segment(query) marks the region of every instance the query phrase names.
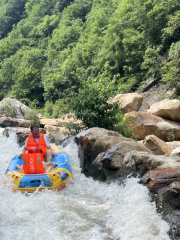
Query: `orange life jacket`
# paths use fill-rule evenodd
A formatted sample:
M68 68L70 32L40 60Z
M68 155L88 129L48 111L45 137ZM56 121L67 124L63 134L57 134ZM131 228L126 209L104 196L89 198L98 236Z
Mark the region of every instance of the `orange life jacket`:
M24 173L29 174L37 174L44 173L45 168L44 170L43 163L44 159L43 158L47 150L46 149L46 143L43 134L39 133L39 138L38 143L36 143L31 132L28 135L27 145L27 149L28 153L23 154L23 169ZM41 152L42 149L42 154Z
M44 161L43 157L41 153L26 153L24 154L23 155L23 169L24 173L29 174L39 174L44 173L45 170L43 166L43 161Z
M39 133L39 138L38 143L36 143L33 137L32 133L29 133L28 135L27 146L27 150L28 152L29 148L34 147L39 147L43 152L43 158L47 150L46 147L46 143L44 137L45 136L41 133Z

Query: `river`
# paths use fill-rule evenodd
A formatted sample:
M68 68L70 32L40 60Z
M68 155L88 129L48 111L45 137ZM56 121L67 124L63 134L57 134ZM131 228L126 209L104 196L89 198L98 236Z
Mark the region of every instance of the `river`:
M169 229L168 225L156 211L155 203L151 202L147 188L137 183L139 179L133 178L128 178L124 184L120 185L116 182L109 184L101 183L90 178L86 178L81 172L77 145L72 141L64 148L72 157L73 184L70 185L65 189L59 192L46 191L33 193L28 197L20 193L12 193L8 187L3 185L4 173L8 166L10 161L21 149L18 144L14 133L10 133L10 137L0 137L0 239L3 240L67 240L168 240L170 239L167 233Z

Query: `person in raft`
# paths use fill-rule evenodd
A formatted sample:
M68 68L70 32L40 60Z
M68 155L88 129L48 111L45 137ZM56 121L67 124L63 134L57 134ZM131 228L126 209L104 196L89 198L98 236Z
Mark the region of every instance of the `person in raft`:
M41 133L40 133L37 125L34 124L30 126L31 131L28 135L27 139L25 140L25 144L21 154L20 153L20 158L26 152L27 148L34 147L36 146L43 150L43 155L45 162L51 162L53 157L57 155L57 153L55 153L51 147L47 138Z

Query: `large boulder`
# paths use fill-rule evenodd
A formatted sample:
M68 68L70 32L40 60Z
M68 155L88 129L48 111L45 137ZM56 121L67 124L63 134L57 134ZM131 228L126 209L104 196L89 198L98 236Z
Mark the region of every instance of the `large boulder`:
M146 174L143 176L142 181L147 184L147 186L150 190L151 192L156 193L157 193L159 189L167 186L174 182L179 181L180 181L180 168L174 168L176 169L170 168L172 169L154 170L150 171Z
M58 145L62 144L65 140L69 138L70 137L62 133L48 133L50 134L45 134L45 138L46 136L47 138L48 139L50 143L56 143L54 144Z
M30 108L19 101L15 99L9 98L4 98L0 103L0 111L7 116L10 116L14 118L20 119L24 119L24 117L27 112L31 112L32 110Z
M134 144L130 142L124 142L117 144L113 147L104 153L100 153L94 161L90 164L87 175L92 177L96 179L104 181L104 180L122 178L122 179L130 175L135 177L142 176L149 171L155 169L163 169L180 168L180 158L176 156L171 156L173 157L159 155L159 156L148 153L149 150L143 146L140 147L138 143ZM139 150L132 150L133 148Z
M120 102L122 104L121 108L120 108L123 113L127 113L133 111L138 111L140 108L142 104L143 98L140 94L134 93L128 93L126 94L119 94L115 96L115 97L110 100L110 102L114 103L115 102Z
M90 165L88 169L87 175L92 177L96 179L104 181L110 179L115 179L121 177L126 177L129 173L130 172L127 173L125 168L123 168L123 161L125 154L133 150L141 151L145 151L146 153L150 152L147 148L133 140L131 141L127 141L125 140L115 145L104 153L100 153L97 157Z
M151 106L149 110L147 112L160 117L174 121L179 122L180 122L180 101L176 99L171 100L167 99L165 99L152 105Z
M158 169L158 170L176 168L180 168L180 158L177 156L171 156L156 155L150 154L146 152L142 152L136 151L135 150L125 154L122 165L122 171L126 172L126 174L130 174L143 176L145 173L151 170Z
M123 141L132 141L132 139L126 138L120 134L116 132L107 130L103 128L99 128L95 127L87 130L85 130L80 133L76 135L75 140L76 142L79 146L79 153L81 166L82 170L86 173L88 170L89 166L95 159L100 153L104 152L114 146L114 145Z
M29 128L31 126L31 122L30 120L18 119L7 117L1 117L0 120L0 126L3 127L18 127Z
M136 112L134 111L129 113L125 114L129 119L130 120L130 124L134 133L138 138L139 140L143 140L146 136L150 135L154 135L164 141L169 141L168 136L169 134L173 135L174 140L180 140L180 123L179 123L161 118L149 113L143 112Z
M116 170L117 170L122 167L122 165L125 154L134 150L139 151L147 152L151 153L150 152L147 148L140 144L135 141L131 140L133 141L123 141L117 144L110 149L106 151L100 160L103 164L104 167L109 169Z
M146 136L143 142L143 144L146 148L150 149L153 153L153 154L157 155L161 155L170 154L172 150L168 145L168 144L157 137L158 136L153 135L149 135L147 136Z
M165 198L166 196L166 198L174 208L180 208L180 182L178 181L176 182L174 182L169 185L166 191Z

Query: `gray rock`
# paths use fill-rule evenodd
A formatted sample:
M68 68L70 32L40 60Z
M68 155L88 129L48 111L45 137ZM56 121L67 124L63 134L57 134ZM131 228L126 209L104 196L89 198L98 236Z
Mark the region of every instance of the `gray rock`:
M19 101L15 99L9 98L4 98L0 103L0 109L4 114L4 110L3 110L5 106L8 107L9 110L8 111L12 113L14 112L14 116L11 116L11 117L19 119L24 119L25 112L27 111L31 111L31 109L30 108Z

